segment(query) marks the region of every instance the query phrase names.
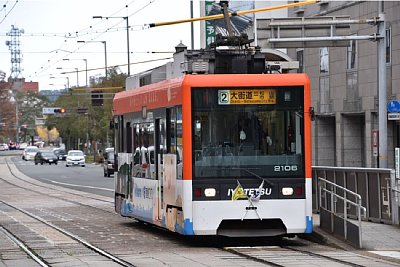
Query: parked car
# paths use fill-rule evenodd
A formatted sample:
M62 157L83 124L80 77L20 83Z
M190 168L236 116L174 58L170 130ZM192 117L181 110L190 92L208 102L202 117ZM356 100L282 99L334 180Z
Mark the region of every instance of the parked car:
M103 156L104 156L103 169L104 173L104 177L110 177L111 174L114 174L114 149L112 148L107 148L104 153Z
M7 144L3 143L1 144L0 145L0 151L4 151L9 150L9 148Z
M85 167L85 157L84 153L80 150L69 150L66 159L66 167L72 166L76 166L74 165Z
M54 154L58 157L58 160L62 160L65 161L67 156L67 154L65 150L60 148L54 148L53 150Z
M22 156L22 159L27 161L29 160L33 160L34 158L34 157L39 150L38 147L34 146L29 146L25 148Z
M27 146L28 148L28 144L26 143L22 143L20 144L19 145L19 149L22 150L24 150Z
M53 163L57 165L58 163L58 157L51 151L38 151L35 156L34 159L35 166L36 165L40 163L42 166L44 163L48 163L49 165L53 164Z

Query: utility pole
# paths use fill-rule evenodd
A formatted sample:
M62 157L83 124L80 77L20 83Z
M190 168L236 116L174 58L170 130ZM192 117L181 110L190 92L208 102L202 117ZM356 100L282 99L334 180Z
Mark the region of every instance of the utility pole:
M379 22L378 27L380 39L379 37L378 42L378 83L379 81L378 90L378 95L379 133L378 137L379 143L378 153L379 157L378 164L379 162L379 168L388 168L387 145L387 103L386 80L386 27L384 11L384 4L382 0L379 4L380 6Z

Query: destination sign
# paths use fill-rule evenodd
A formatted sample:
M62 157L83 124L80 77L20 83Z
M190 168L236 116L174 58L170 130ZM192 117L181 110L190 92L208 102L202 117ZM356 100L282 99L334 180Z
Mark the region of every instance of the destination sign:
M270 89L259 89L261 90L253 89L242 89L238 90L218 90L218 104L223 105L231 105L240 104L244 105L253 104L276 104L276 90Z

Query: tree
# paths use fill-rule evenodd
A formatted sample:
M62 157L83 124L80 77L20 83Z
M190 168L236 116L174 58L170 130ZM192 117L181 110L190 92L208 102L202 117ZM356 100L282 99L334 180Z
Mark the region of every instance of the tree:
M103 92L103 106L91 106L90 92L85 92L81 90L72 90L60 97L54 102L53 106L58 107L63 107L67 110L65 114L52 115L47 118L46 125L48 129L56 128L66 144L66 149L77 148L84 150L84 142L86 141L92 144L92 150L94 153L98 143L104 148L108 142L107 137L111 137L112 133L109 127L109 123L112 118L112 102L113 94L119 90L108 90ZM119 87L123 87L126 79L126 74L120 72L118 68L115 67L108 70L108 77L91 77L90 84L92 88ZM77 109L84 107L88 109L87 114L78 114Z
M50 105L49 99L45 96L30 92L17 92L15 95L15 102L18 106L18 125L21 129L20 134L20 141L29 141L31 136L36 136L36 119L43 116L42 112L43 108Z
M49 104L49 100L44 96L30 92L12 92L5 86L0 86L0 138L4 142L13 141L22 142L30 140L30 136L36 136L35 126L36 118L38 117L42 117L42 108ZM17 132L18 127L18 132L19 140L16 140ZM18 123L16 122L18 117Z
M102 149L105 149L105 146L109 143L110 137L112 137L113 132L109 129L110 121L112 118L112 101L114 94L120 90L117 89L112 91L108 90L103 93L103 106L99 107L92 107L91 112L94 116L91 118L95 118L93 127L90 136L92 141L98 142L102 144ZM92 87L100 88L113 87L124 87L127 76L126 74L121 72L117 66L112 68L108 69L107 75L108 75L107 79L103 78L92 81Z
M15 137L16 132L15 129L15 107L11 101L10 96L11 96L5 82L0 80L0 137L0 143L7 143L10 138Z
M71 149L74 148L78 149L79 147L78 141L82 140L86 140L86 134L88 127L88 121L87 116L82 116L76 112L78 106L88 106L89 102L87 98L83 97L77 93L69 92L59 97L51 106L57 107L61 107L65 108L66 112L52 115L49 115L46 121L45 125L49 131L55 127L66 144L67 149Z
M38 135L41 139L47 143L55 143L57 140L59 136L59 133L57 129L55 128L53 128L50 130L45 127L39 126L36 129L36 131Z

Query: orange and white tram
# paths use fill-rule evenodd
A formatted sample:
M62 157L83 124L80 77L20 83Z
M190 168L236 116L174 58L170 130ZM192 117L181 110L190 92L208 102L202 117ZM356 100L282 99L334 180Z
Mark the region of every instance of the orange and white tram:
M166 228L184 235L263 236L277 236L312 232L311 131L310 86L308 77L304 74L187 74L181 77L118 93L114 98L113 107L116 163L115 184L115 208L117 213Z

